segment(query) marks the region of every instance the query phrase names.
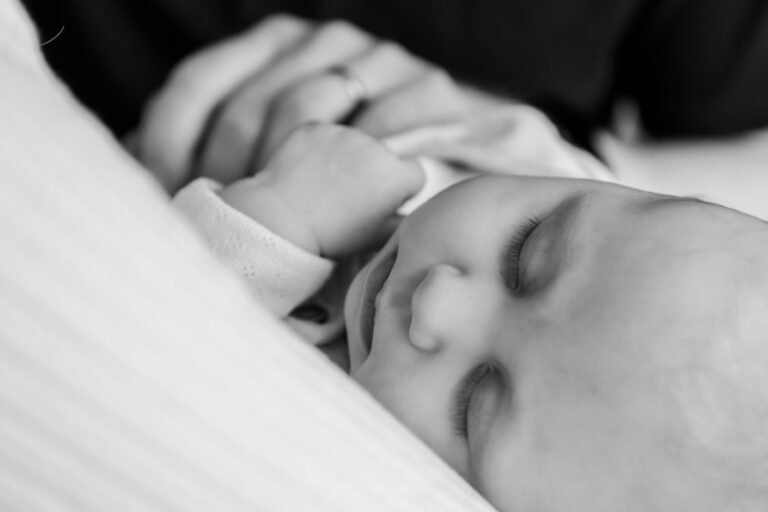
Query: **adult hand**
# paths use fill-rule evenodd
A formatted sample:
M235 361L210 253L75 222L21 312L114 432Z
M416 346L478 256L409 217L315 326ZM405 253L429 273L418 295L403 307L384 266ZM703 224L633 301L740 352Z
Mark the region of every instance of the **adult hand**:
M222 190L221 196L226 202L274 232L313 253L333 259L337 259L380 246L393 231L399 220L396 210L423 187L424 177L421 168L414 161L402 161L377 141L356 130L336 125L309 123L294 129L261 171L252 178L240 180Z
M266 20L251 30L193 55L179 65L166 85L148 106L139 131L138 151L140 157L160 178L169 189L174 189L195 175L209 176L226 184L246 175L262 164L275 148L295 126L308 121L340 122L355 112L353 124L373 136L381 137L416 126L453 119L491 100L482 95L469 93L450 79L445 72L415 57L393 43L381 41L345 22L311 23L291 16L276 16Z

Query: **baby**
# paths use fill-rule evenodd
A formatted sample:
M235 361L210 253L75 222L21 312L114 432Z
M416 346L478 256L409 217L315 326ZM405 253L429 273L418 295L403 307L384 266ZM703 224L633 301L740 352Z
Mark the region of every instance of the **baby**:
M768 227L760 220L698 200L655 195L596 181L486 175L451 186L401 221L396 209L422 187L424 177L418 165L398 159L380 144L355 131L336 126L308 125L294 132L262 172L225 188L208 181L194 182L175 201L198 222L214 248L245 275L258 298L342 365L356 380L502 511L679 512L768 511ZM333 265L382 245L382 249L349 279L351 264L345 263L330 277Z

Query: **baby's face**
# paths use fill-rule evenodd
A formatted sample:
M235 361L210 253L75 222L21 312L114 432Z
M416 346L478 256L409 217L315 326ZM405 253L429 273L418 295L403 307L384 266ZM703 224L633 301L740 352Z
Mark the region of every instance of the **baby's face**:
M768 254L765 229L760 221L706 203L663 197L596 182L486 176L471 180L443 192L406 219L386 246L354 279L345 306L352 376L501 510L592 511L670 510L717 510L716 494L697 449L709 427L698 423L709 402L698 384L711 366L717 368L722 339L729 337L730 306L746 297L733 293L765 278L759 254Z

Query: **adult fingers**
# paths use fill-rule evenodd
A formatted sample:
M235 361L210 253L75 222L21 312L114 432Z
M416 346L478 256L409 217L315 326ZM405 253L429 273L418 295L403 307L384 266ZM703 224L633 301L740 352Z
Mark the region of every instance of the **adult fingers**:
M246 172L266 119L267 110L274 97L281 91L310 76L344 62L369 48L373 43L372 38L357 28L345 22L331 22L318 28L293 47L284 52L266 68L250 77L247 83L223 105L212 120L201 151L198 170L201 175L213 177L225 183L243 176Z
M454 120L470 111L470 102L468 98L447 73L437 68L431 68L424 71L415 79L401 85L378 98L367 107L355 122L356 127L377 138L383 138L399 132L423 125Z
M354 106L346 91L343 77L334 73L322 73L308 79L278 95L268 112L264 125L263 134L251 149L253 158L252 167L259 169L266 163L274 152L295 128L310 121L319 121L332 122L344 117Z
M248 31L210 47L187 58L175 69L161 91L150 101L143 114L138 133L137 152L142 161L155 172L168 189L172 189L183 183L190 173L195 147L214 108L253 73L265 67L278 55L304 37L312 29L308 23L297 18L281 15L271 17Z
M381 42L374 45L365 52L342 65L343 70L339 72L325 72L306 80L278 95L270 106L264 134L256 153L255 164L260 165L293 128L308 121L340 122L346 119L360 106L359 101L369 104L379 97L415 79L423 73L427 65L407 52L400 46L390 42Z

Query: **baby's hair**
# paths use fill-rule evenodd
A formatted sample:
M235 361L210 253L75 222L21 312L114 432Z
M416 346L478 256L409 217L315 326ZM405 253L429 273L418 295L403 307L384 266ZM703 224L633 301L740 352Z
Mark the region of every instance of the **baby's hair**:
M703 314L690 325L693 341L700 354L685 368L669 377L668 385L673 393L685 426L685 450L690 458L690 468L722 498L716 509L725 512L768 512L768 225L765 221L695 197L658 196L637 206L641 209L667 206L703 205L701 222L721 227L725 235L718 243L694 247L691 264L709 259L710 263L701 277L702 297L712 290L709 300L702 298Z
M714 485L722 486L722 495L726 497L722 510L730 512L754 512L768 510L768 266L768 225L761 222L757 233L743 232L735 234L734 243L738 245L738 237L763 236L765 252L759 254L733 250L728 253L730 292L721 297L721 309L711 312L719 327L712 333L713 339L702 340L705 352L700 367L691 368L685 383L679 383L680 400L684 407L693 449L702 451L702 465L708 468Z

